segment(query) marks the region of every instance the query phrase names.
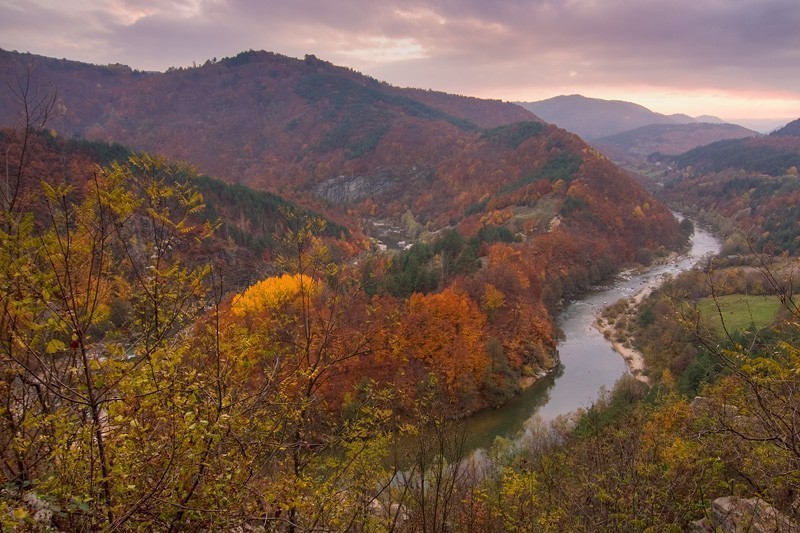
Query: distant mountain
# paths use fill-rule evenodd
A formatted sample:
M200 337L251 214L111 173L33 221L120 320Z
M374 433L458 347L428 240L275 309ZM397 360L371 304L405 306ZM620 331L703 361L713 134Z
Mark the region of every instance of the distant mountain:
M800 137L800 118L787 124L783 127L771 133L770 136L777 137L784 137L789 136Z
M174 69L164 73L138 72L122 65L98 66L11 52L0 52L0 79L19 79L30 65L33 82L43 87L49 84L58 89L58 111L49 125L69 137L120 142L132 148L191 162L202 172L224 179L308 199L309 192L328 202L354 204L382 195L396 199L394 203L378 202L384 213L411 209L428 216L442 215L450 202L443 198L426 196L418 187L429 186L431 179L457 170L436 169L443 160L455 163L467 144L484 146L482 129L526 121L543 125L536 116L514 104L423 91L400 89L310 56L300 60L271 53L252 51L190 69ZM10 103L0 106L0 124L12 124L16 107ZM444 198L462 197L467 203L469 195L458 189ZM457 188L465 186L453 177L445 176Z
M675 123L680 124L708 123L713 124L727 124L728 122L718 117L711 115L701 115L696 117L692 117L688 115L678 113L680 114L674 114L668 115Z
M600 138L590 142L593 146L612 159L622 161L628 158L641 160L656 152L667 155L675 155L683 153L693 148L710 144L721 140L742 138L758 136L757 132L735 125L729 124L692 123L690 124L656 124L645 126L611 136Z
M666 115L654 112L643 106L631 102L590 98L578 95L560 96L536 102L520 102L519 105L531 111L544 120L573 132L588 140L592 140L654 124L692 124L700 122L711 123L726 123L721 118L707 115L694 118L684 114Z
M701 116L694 117L694 121L702 123L720 124L724 124L729 123L724 120L718 117L710 115L699 115Z
M732 119L730 122L738 124L763 134L768 134L775 130L780 128L787 124L792 118L776 119L762 119L740 118L738 119Z
M646 125L660 123L676 123L673 119L664 115L655 113L643 106L626 101L612 101L586 97L578 95L556 97L536 102L520 102L519 105L531 111L544 120L571 131L588 140L611 135Z
M673 123L680 124L690 124L695 123L698 121L691 116L684 114L672 114L667 116Z

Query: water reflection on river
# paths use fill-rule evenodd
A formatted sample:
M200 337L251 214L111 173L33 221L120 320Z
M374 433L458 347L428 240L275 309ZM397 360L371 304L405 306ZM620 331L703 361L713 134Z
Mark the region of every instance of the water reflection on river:
M603 287L566 307L559 318L559 324L566 336L558 348L562 365L559 371L543 379L497 410L487 409L465 420L469 449L488 448L496 436L513 437L521 431L526 421L537 415L546 421L592 405L603 389L611 389L615 383L627 370L624 360L592 325L601 308L620 299L633 296L648 284L667 275L674 275L692 267L705 256L718 253L721 245L718 239L706 230L698 227L692 239L691 251L674 262L658 266L640 274L620 276L611 286Z

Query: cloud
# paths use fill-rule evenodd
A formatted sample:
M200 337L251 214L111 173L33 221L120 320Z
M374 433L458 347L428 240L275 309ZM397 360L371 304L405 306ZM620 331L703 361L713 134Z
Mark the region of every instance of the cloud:
M484 96L521 97L527 90L533 99L563 92L596 93L624 87L668 91L700 91L744 95L758 93L800 104L800 7L795 0L386 0L380 2L356 0L103 0L64 3L56 0L13 0L0 3L0 46L100 63L122 62L138 68L163 70L170 66L185 66L249 49L264 49L299 57L309 52L393 83Z
M384 37L370 37L365 39L357 39L354 44L350 40L340 45L339 54L356 59L361 62L376 64L394 63L398 61L427 58L424 47L419 42L412 38L392 39Z

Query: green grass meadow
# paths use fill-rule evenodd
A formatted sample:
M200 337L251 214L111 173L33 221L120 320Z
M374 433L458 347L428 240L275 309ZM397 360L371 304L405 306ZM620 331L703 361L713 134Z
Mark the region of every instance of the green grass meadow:
M772 323L781 304L777 296L751 296L739 294L720 296L715 299L709 298L703 298L698 303L698 308L702 321L720 334L724 333L722 325L723 321L728 331L732 333L746 329L752 325L760 329Z

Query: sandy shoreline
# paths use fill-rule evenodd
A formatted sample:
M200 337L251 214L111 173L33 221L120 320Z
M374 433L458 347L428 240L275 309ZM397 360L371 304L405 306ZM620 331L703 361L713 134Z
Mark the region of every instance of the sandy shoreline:
M649 384L649 379L644 373L644 359L642 353L635 349L624 346L622 342L614 340L616 336L616 328L602 319L599 311L593 325L611 344L613 349L623 357L630 373L636 379L644 383ZM660 280L654 279L645 285L633 298L629 299L633 301L634 308L638 308L642 301L650 295L655 287L660 286Z

